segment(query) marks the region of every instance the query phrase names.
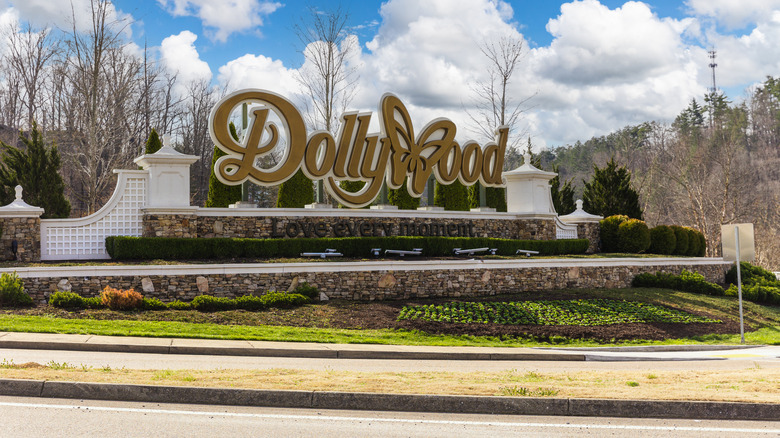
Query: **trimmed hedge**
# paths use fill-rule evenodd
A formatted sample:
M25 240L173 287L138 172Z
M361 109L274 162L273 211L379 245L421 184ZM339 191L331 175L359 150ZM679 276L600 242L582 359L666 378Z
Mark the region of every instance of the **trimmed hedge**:
M415 236L387 237L312 238L286 239L199 238L176 238L109 236L106 240L106 247L109 254L115 260L138 260L165 259L176 260L199 259L262 258L284 257L297 258L304 252L322 252L328 248L335 248L347 257L361 258L370 256L372 248L410 250L422 247L424 256L451 256L453 248L477 248L482 247L497 248L500 255L515 255L516 249L522 249L538 251L543 255L578 254L585 253L589 244L588 239L538 240L522 240L483 238L420 237Z
M680 275L668 274L660 272L653 274L645 273L635 276L632 282L632 287L650 287L672 289L682 291L715 296L721 296L725 294L724 289L718 285L713 283L707 282L701 274L691 272L683 269Z
M620 252L629 253L643 253L649 248L651 243L650 236L650 232L645 222L638 219L630 219L621 223L618 227L618 248Z
M672 228L666 225L659 225L649 230L651 243L648 253L667 255L673 254L676 244L676 239L675 234Z
M675 234L676 242L675 249L673 253L675 255L686 255L688 250L689 242L689 234L685 228L681 226L673 225L671 227Z
M604 219L599 222L600 226L601 252L617 252L619 249L619 240L618 233L620 224L628 220L630 218L625 215L613 215Z
M780 287L780 282L773 273L759 266L752 265L748 262L741 262L740 265L741 277L743 285L759 283L763 281L775 283ZM737 273L736 264L726 273L725 277L726 283L733 284L737 284Z

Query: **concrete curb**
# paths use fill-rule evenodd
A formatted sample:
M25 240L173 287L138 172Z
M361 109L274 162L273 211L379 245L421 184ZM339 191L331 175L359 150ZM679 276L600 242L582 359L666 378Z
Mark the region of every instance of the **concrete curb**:
M727 402L582 399L528 398L477 396L396 394L236 389L68 382L32 380L0 379L0 395L13 396L161 403L175 403L242 406L390 411L493 414L651 418L718 420L743 420L780 421L780 404L737 403Z
M338 348L337 344L328 344L329 349L293 348L269 348L202 346L153 345L110 343L94 343L59 341L17 341L0 339L0 349L62 350L129 353L201 355L224 356L278 357L349 359L444 360L458 360L553 361L588 361L588 355L579 353L571 354L559 352L520 353L508 352L454 352L432 351L366 350Z

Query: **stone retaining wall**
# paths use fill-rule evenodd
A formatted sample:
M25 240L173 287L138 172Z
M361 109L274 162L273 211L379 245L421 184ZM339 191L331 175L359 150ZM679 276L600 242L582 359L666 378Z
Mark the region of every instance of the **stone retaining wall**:
M449 261L415 262L378 262L350 263L315 263L248 265L244 268L236 265L187 265L185 273L176 273L176 266L134 267L121 274L107 267L79 273L58 271L52 274L30 268L19 273L28 292L39 303L45 302L52 291L69 289L86 297L97 295L106 286L143 291L144 296L158 298L164 301L181 300L187 301L201 294L232 297L253 293L261 294L269 290L288 290L303 281L315 286L331 298L354 300L391 300L398 299L475 297L524 291L551 290L566 288L620 288L629 286L634 276L643 272L654 273L658 271L677 274L683 269L701 273L710 281L721 283L730 264L717 259L607 259L596 264L589 260L523 261ZM113 275L100 275L101 269Z

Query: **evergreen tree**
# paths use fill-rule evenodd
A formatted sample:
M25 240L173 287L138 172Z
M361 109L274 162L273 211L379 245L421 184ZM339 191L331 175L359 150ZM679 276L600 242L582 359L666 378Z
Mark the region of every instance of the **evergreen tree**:
M224 208L241 200L241 186L237 185L233 186L224 184L217 179L215 172L215 163L220 157L228 155L216 146L214 146L213 156L211 166L211 172L209 180L209 185L208 196L205 205L206 208ZM231 121L229 127L230 133L233 138L238 141L238 137L235 126ZM156 138L156 132L152 129L152 134L147 142L147 153L153 134Z
M69 201L64 197L64 181L59 173L61 162L57 146L46 147L44 140L34 121L29 139L20 132L19 139L25 148L18 148L4 143L0 140L0 145L3 149L2 158L3 162L0 166L0 191L2 191L3 204L8 204L15 199L15 185L22 185L24 201L31 205L43 208L45 211L41 218L64 218L69 216L71 208Z
M500 187L485 187L486 202L486 206L492 208L496 209L497 212L507 212L506 196L505 193L507 189ZM468 187L469 204L470 208L476 208L480 207L479 190L479 184L475 184Z
M367 184L363 181L355 181L343 180L339 182L340 188L346 192L351 193L355 193L359 191ZM339 204L339 208L351 208L344 205ZM371 206L365 206L364 209Z
M416 210L420 204L420 198L411 196L406 188L407 180L406 178L399 189L392 189L388 190L388 202L392 205L394 205L403 210Z
M601 169L594 165L594 173L589 183L584 180L583 208L590 213L601 215L605 217L622 214L635 219L642 219L642 211L640 206L638 193L631 186L631 175L625 166L618 167L613 158L607 164L605 168Z
M553 172L558 173L550 182L551 188L551 194L555 211L560 215L565 215L574 212L576 208L574 197L573 178L564 182L563 186L560 185L559 165L553 164L552 169Z
M468 188L457 180L448 185L442 185L436 180L434 196L434 206L445 207L445 210L462 211L469 211Z
M152 154L160 150L163 146L158 135L158 134L153 127L145 144L145 154Z
M313 182L305 176L302 170L298 170L295 175L280 185L277 197L276 208L302 208L306 205L314 202L314 197Z

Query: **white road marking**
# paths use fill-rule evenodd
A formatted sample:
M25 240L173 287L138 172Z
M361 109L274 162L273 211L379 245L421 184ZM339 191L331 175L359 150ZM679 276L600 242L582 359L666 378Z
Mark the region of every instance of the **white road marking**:
M97 411L137 413L148 413L174 415L209 416L215 416L266 419L319 420L354 422L362 422L366 421L392 423L418 423L440 425L484 426L517 427L561 428L568 429L581 428L615 430L672 431L708 432L780 434L780 429L717 428L711 427L665 426L619 425L539 423L521 422L492 422L447 420L403 419L363 417L350 417L311 415L291 415L217 412L172 410L143 408L131 408L76 405L58 405L27 403L0 402L0 406L17 407L26 407L50 409L92 410Z

